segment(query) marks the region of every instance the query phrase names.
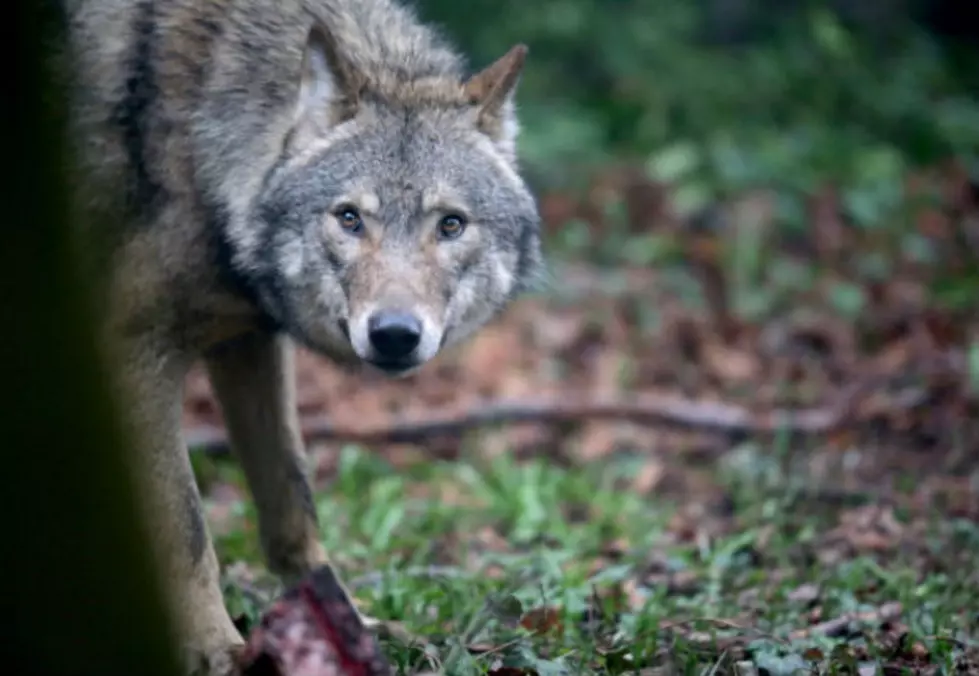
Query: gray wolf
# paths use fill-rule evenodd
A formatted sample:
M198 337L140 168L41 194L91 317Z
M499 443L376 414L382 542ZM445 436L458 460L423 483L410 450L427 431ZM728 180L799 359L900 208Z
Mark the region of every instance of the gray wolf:
M292 365L293 340L341 364L365 365L395 376L410 373L491 320L536 279L542 268L537 204L519 172L516 150L518 128L514 98L527 50L521 44L475 73L438 33L391 0L63 0L70 40L62 56L71 89L72 137L76 147L80 243L99 294L106 350L137 448L136 468L190 672L227 674L241 639L222 604L218 565L180 429L182 387L188 367L203 358L258 510L261 542L269 567L288 583L328 560L321 544L297 421Z

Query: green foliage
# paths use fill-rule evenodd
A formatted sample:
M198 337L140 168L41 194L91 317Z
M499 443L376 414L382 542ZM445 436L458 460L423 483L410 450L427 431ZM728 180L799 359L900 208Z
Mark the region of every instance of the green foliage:
M720 186L736 188L746 183L794 182L799 188L811 187L824 175L861 182L893 171L903 156L920 163L979 147L979 105L950 71L934 38L910 24L883 47L847 28L823 3L788 3L771 19L774 29L738 47L711 45L704 37L704 25L716 10L704 0L686 2L603 0L551 0L534 4L509 0L423 0L419 8L473 55L474 67L489 63L518 41L532 49L519 95L525 132L522 149L527 162L545 180L565 180L569 169L614 155L644 157L680 140L703 154L698 160ZM890 196L881 193L868 202L863 191L852 207L867 216Z
M835 566L818 563L837 547L829 529L838 523L838 510L798 490L808 485L803 472L773 461L771 451L792 454L787 442L784 449L747 448L716 468L717 490L725 489L731 500L730 527L716 531L709 518L698 526L707 530L693 538L678 538L672 524L681 513L664 495L651 500L623 486L646 459L625 457L567 469L539 462L522 463L507 455L397 468L351 445L342 452L336 479L316 499L324 521L324 541L354 592L372 615L401 621L431 644L424 648L391 642L385 651L402 674L416 673L428 664L442 664L445 674L476 676L504 666L542 674L627 674L654 663L675 673L733 674L728 651L742 651L747 665L772 673L830 673L847 663L853 650L862 650L861 666L891 663L894 656L884 638L866 635L798 635L815 605L826 619L868 612L897 601L907 610L908 642L922 642L932 653L932 664L950 668L971 638L963 609L976 607L974 563L979 530L968 520L928 519L929 548L939 559L922 558L909 544L885 554L841 556ZM224 593L232 610L254 622L263 604L255 588L243 588L228 576ZM549 630L535 633L528 618L543 613ZM624 607L613 590L633 588ZM232 537L218 538L223 555ZM676 576L689 581L681 586L667 581ZM941 639L960 636L961 644ZM661 622L674 627L664 634Z

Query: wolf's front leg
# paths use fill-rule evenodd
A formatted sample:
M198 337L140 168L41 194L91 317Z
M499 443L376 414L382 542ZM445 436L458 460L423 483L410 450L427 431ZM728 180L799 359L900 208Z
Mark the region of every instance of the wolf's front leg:
M307 473L302 440L300 435L296 402L293 346L287 338L263 333L252 333L221 345L206 354L206 362L212 385L221 405L232 446L243 467L257 509L260 537L269 568L287 584L293 583L316 567L328 563L328 557L319 539L318 519Z
M181 433L182 390L187 361L181 357L158 349L156 342L134 340L127 343L122 351L122 401L139 450L136 455L139 485L145 501L152 542L157 551L162 574L180 637L188 673L223 676L233 673L233 660L243 641L225 609L219 579L219 567L204 516L198 490Z
M214 391L222 409L232 448L242 466L257 508L259 533L269 568L289 585L326 560L326 554L319 541L317 519L310 485L306 475L305 456L298 427L292 349L286 339L263 333L253 333L219 345L206 354L206 365Z

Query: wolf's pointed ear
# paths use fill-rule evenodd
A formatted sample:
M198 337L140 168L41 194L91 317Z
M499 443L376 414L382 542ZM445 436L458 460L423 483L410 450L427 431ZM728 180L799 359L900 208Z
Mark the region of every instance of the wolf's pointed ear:
M471 104L475 107L477 127L506 149L512 151L518 131L514 101L515 90L525 62L528 51L527 45L517 44L495 62L465 81L464 90Z
M324 26L315 23L309 32L304 53L296 116L297 126L301 126L310 131L322 131L354 116L357 111L363 81L355 67L341 53L334 35Z

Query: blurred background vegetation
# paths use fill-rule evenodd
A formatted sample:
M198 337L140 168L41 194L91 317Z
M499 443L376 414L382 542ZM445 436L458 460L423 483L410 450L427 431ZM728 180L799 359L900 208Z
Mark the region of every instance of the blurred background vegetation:
M972 181L979 167L979 19L966 2L914 0L816 0L807 3L776 0L553 0L533 3L514 0L420 0L420 10L470 53L475 68L490 62L516 42L525 42L531 51L519 98L524 131L520 146L525 168L541 194L552 259L587 257L610 266L688 263L691 254L679 257L675 232L666 232L665 215L728 233L719 253L728 266L727 282L740 309L774 310L779 285L797 291L800 276L811 280L826 259L809 255L785 265L786 256L763 250L769 234L820 250L835 236L837 249L847 248L857 236L862 254L845 263L862 283L896 275L900 266L930 264L929 272L909 271L934 291L934 301L948 308L970 308L976 281L975 238L963 229L962 209L976 202ZM730 218L702 217L733 198L766 190L765 224L732 224ZM835 303L857 315L867 303L866 292L849 284L835 284ZM938 227L920 214L936 209L959 211ZM568 195L591 194L590 202L568 201ZM832 223L817 223L820 214L832 213ZM666 186L665 207L656 187Z
M920 0L821 0L806 3L775 0L558 0L533 3L516 0L422 0L420 10L463 45L478 66L490 62L516 42L526 42L532 49L520 95L526 132L522 151L541 181L568 179L563 173L613 156L648 157L683 142L703 155L702 168L712 174L718 188L781 180L788 172L798 188L812 187L827 175L863 180L878 177L899 162L925 163L979 149L979 109L973 96L979 77L975 50L968 46L976 24L966 3Z

